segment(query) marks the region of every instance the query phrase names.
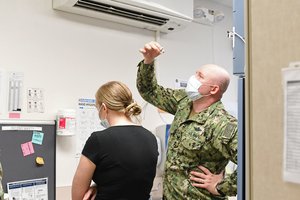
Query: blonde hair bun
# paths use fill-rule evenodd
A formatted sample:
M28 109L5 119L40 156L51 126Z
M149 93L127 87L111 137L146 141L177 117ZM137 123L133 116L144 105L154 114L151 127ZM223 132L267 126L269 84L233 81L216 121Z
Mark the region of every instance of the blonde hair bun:
M134 115L135 116L140 114L142 110L140 106L135 102L132 103L125 108L125 115L128 116Z

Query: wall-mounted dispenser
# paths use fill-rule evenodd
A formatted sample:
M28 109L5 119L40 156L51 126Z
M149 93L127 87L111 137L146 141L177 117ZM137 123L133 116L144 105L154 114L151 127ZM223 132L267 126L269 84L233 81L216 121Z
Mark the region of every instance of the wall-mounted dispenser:
M64 110L59 110L57 116L57 135L64 136L70 136L75 135L76 129L76 110L70 109L62 109Z

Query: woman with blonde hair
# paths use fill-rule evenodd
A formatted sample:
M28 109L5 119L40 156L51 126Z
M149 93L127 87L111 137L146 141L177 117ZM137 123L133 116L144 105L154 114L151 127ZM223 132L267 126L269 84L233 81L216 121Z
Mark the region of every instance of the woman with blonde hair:
M148 200L155 176L158 152L156 138L152 133L134 122L132 118L141 114L141 107L132 99L132 94L126 85L117 81L110 81L100 87L96 94L96 106L98 110L101 124L106 129L92 133L86 142L72 183L72 200L92 199L101 200ZM97 185L90 189L91 180Z

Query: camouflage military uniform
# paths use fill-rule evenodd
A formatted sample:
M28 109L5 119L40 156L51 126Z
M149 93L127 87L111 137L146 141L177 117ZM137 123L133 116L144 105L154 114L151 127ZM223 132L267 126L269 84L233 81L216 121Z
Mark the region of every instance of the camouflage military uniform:
M3 173L1 163L0 164L0 200L3 200L4 198L4 194L2 186L2 181Z
M171 114L175 115L174 120L170 128L167 156L165 166L164 181L163 185L164 199L171 200L210 200L227 199L227 196L236 195L237 189L237 175L236 171L222 181L219 185L219 189L225 196L217 196L213 195L206 190L192 186L189 177L190 170L199 170L196 166L201 165L207 168L213 173L219 173L223 170L230 160L237 164L237 120L226 112L221 101L215 103L202 112L191 115L192 101L188 99L184 90L175 90L168 88L164 88L158 85L155 76L154 69L154 65L145 65L142 60L139 64L137 79L137 87L142 97L147 101L157 107Z

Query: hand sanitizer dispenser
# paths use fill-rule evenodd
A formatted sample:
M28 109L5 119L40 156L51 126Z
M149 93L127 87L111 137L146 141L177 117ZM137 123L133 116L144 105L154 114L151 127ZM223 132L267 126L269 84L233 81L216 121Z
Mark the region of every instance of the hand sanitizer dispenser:
M76 111L72 109L66 109L62 110L59 110L57 116L57 135L62 136L70 136L75 135L76 129Z

